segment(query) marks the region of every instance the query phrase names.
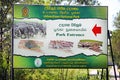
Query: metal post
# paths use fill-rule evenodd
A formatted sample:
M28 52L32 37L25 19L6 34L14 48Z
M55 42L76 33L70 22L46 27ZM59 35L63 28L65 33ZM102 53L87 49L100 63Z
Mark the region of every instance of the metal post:
M13 30L14 27L12 27L11 32L12 30L11 36L12 34L11 44L12 42L11 46L12 44L11 54L12 58L11 56L11 64L12 62L11 71L11 80L14 80L14 74L13 61L13 32L14 28ZM12 24L13 26L13 23Z
M3 51L2 48L2 36L3 32L1 27L0 30L0 39L1 37L0 42L0 51L2 52Z
M101 76L101 80L103 79L103 70L102 68Z
M113 53L111 41L109 29L108 32L108 37L110 45L110 49L112 58L113 65L115 77L115 80L117 80L117 78L115 66L115 62L113 61L115 61L113 55Z
M87 79L89 80L90 79L89 74L89 69L87 69Z
M12 35L12 40L11 41L12 45L11 54L11 64L12 62L11 71L11 80L14 80L14 74L13 61L13 37ZM13 34L13 28L12 30L12 34L11 35Z
M106 80L109 80L109 73L108 75L109 71L108 73L108 68L106 68Z

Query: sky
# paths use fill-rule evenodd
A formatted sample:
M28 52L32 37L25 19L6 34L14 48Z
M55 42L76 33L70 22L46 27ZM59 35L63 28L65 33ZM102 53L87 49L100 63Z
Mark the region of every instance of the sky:
M115 31L115 26L113 26L113 22L115 17L116 17L117 12L119 12L120 10L120 0L98 0L101 4L101 6L108 6L108 29L113 31L114 29Z

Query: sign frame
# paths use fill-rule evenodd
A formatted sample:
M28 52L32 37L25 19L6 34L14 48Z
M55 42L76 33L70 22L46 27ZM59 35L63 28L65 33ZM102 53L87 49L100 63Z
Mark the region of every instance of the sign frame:
M38 67L28 67L24 68L23 66L23 68L17 67L19 68L15 67L14 66L14 26L13 28L12 31L13 29L12 33L13 37L12 38L12 49L13 47L12 54L13 59L12 57L13 61L12 59L13 64L12 65L14 69L33 69L34 68L34 69L47 68L80 68L84 69L82 68L86 69L91 68L96 69L97 68L97 69L101 68L99 69L103 68L107 68L107 64L108 60L106 63L106 67L43 67L39 67L40 64L39 63ZM108 7L106 6L88 6L91 7L106 7L107 9L107 24L106 22L107 26L107 30L108 30ZM25 7L28 6L42 6L40 5L24 5ZM101 32L99 31L97 32L95 32L94 35L96 36ZM98 27L99 27L100 30L100 28L99 24L98 26L97 25L96 23L94 26L94 27ZM36 60L40 62L42 61L39 59L38 60L39 56L38 58L36 57ZM25 14L27 15L23 15L25 18L29 16L30 15ZM87 6L78 6L81 7L89 7ZM94 32L94 29L91 30ZM34 56L31 57L35 58ZM17 5L21 5L19 4L17 4ZM67 6L62 6L65 7ZM105 32L108 33L107 31ZM73 5L73 7L74 7L74 6ZM15 13L15 10L14 11ZM14 15L15 17L15 14ZM97 35L97 33L98 33L98 34ZM107 38L107 37L106 36L106 38ZM107 41L106 40L106 42L107 42ZM107 45L107 44L106 43L106 45ZM106 47L106 49L107 49L107 48ZM107 56L107 53L106 54ZM15 4L15 5L16 5L16 4Z

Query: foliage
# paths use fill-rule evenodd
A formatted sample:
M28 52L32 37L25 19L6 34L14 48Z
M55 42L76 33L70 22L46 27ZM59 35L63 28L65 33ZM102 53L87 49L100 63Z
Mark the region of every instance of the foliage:
M18 70L20 69L15 69L15 80L88 80L88 74L86 69L22 69ZM99 75L95 75L93 76L89 76L89 80L99 80L101 79L97 76ZM105 76L104 75L102 79L103 80L105 80ZM97 71L101 72L101 70L99 70ZM104 72L103 74L106 75L104 74L105 72L105 70Z
M116 62L119 67L120 65L120 60L119 62L120 54L120 30L116 30L112 32L112 46L114 54L115 62L115 64Z
M84 5L82 4L87 5L100 5L100 3L96 0L24 0L20 3L24 4L28 3L26 4L35 4L48 5L54 5L59 4L60 6L63 1L68 1L69 4L66 5L69 5L73 2L71 1L75 1L75 4L78 5Z
M120 29L120 10L117 14L117 15L114 20L114 26L119 29Z
M114 25L117 29L116 30L112 32L112 44L113 48L112 46L113 49L115 61L116 63L119 67L120 69L120 60L119 62L120 54L120 11L119 11L114 19Z

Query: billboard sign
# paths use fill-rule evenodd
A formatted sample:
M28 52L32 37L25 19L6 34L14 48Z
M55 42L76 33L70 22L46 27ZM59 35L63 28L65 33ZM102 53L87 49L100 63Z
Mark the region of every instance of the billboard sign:
M106 6L53 6L33 5L20 5L16 4L14 5L14 9L13 40L13 68L107 68L107 31L108 11Z

